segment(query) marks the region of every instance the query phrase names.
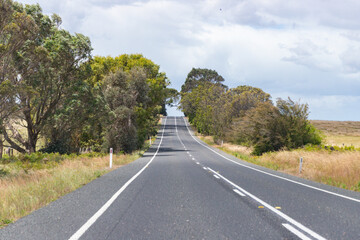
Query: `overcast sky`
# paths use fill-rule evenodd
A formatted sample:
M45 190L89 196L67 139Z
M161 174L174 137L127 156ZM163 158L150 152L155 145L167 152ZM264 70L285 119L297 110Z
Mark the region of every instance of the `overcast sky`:
M249 85L261 88L272 95L272 99L289 97L310 105L310 119L337 120L360 120L360 1L356 0L218 0L174 0L170 1L156 0L143 0L137 1L121 0L21 0L22 3L39 3L46 14L57 13L63 18L63 28L73 33L78 32L90 37L94 50L92 55L115 56L125 53L141 53L161 66L161 71L165 71L173 86L179 90L191 68L196 67L214 69L226 79L225 84L232 88L241 85Z

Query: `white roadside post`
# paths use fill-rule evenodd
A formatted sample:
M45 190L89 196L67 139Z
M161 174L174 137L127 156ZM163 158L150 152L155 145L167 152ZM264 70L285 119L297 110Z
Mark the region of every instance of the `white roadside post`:
M300 174L301 174L303 161L303 157L301 157L300 160L299 173Z
M149 139L150 141L150 146L152 144L152 140L150 135Z
M113 148L110 148L110 160L109 167L112 168L112 164L113 152Z

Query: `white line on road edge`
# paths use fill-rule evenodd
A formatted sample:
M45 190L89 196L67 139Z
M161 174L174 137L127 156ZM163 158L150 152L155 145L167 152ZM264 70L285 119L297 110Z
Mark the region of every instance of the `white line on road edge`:
M310 238L305 235L289 224L281 224L291 232L297 236L301 239L304 240L311 240Z
M95 222L111 205L124 190L142 173L149 165L154 159L156 156L160 148L163 138L166 125L167 118L165 118L164 126L163 129L159 145L158 146L157 150L153 156L147 164L136 174L121 187L104 205L86 222L80 229L69 238L69 240L76 240L80 238Z
M233 189L234 192L241 196L247 196L241 192L237 189Z
M316 233L290 217L278 210L273 207L267 203L260 199L254 195L248 192L244 189L229 180L220 174L208 167L209 170L214 173L214 177L216 175L232 185L233 186L259 203L270 210L284 219L290 223L291 223L300 229L309 234L317 239L321 240L325 240L325 238Z
M236 164L249 169L266 174L267 175L281 179L287 181L303 186L320 191L333 195L360 203L360 200L340 194L336 193L326 190L309 185L299 182L293 180L263 171L246 165L240 163L230 159L217 152L211 148L197 140L192 134L188 126L184 117L183 116L185 124L185 125L187 128L190 135L195 141L204 147L208 149L225 159Z

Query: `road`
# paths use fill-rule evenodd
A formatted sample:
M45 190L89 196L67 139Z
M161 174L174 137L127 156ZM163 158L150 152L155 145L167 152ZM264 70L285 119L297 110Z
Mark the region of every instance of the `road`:
M37 211L0 230L0 239L149 239L360 239L360 194L290 176L244 162L208 146L192 135L183 117L168 117L163 119L163 125L157 140L143 157L125 166L115 170Z

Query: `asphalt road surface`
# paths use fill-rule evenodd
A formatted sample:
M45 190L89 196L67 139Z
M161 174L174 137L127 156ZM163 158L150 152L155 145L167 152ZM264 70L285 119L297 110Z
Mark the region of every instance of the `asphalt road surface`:
M0 239L110 239L264 239L360 239L360 194L316 183L273 171L244 162L208 146L196 138L188 128L186 121L181 117L168 117L163 119L163 125L158 138L146 154L132 163L113 171L35 212L0 230Z

